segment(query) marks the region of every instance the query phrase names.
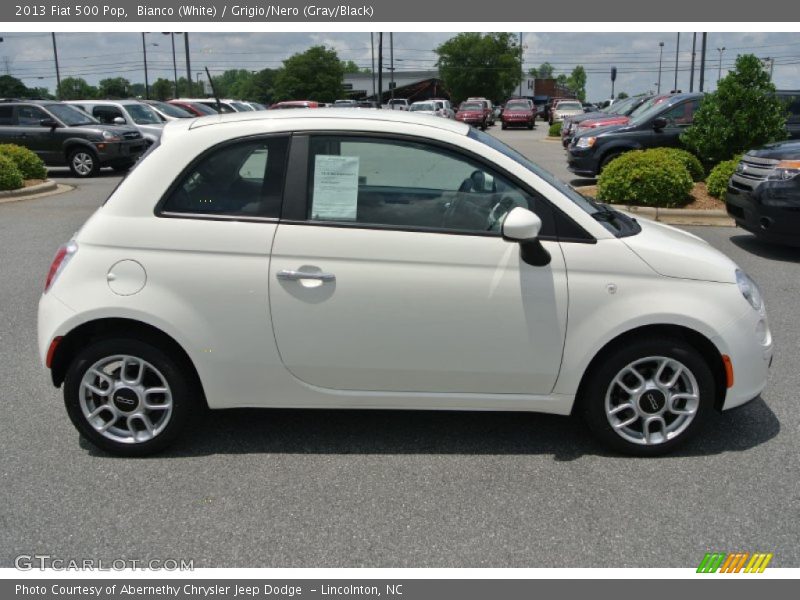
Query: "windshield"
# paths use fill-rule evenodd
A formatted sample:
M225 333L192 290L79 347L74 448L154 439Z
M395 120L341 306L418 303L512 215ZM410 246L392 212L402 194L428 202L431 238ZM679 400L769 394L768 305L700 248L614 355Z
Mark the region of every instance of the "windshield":
M431 103L416 103L411 105L410 111L435 111L436 107Z
M190 106L197 111L205 115L209 115L218 114L218 112L213 108L201 103L186 103Z
M46 106L49 111L67 126L76 126L100 123L96 119L84 112L71 106L62 104L51 104Z
M187 111L174 105L162 102L153 101L151 105L166 115L171 117L180 118L191 118L194 116Z
M556 110L583 110L582 105L578 102L562 102L557 103Z
M231 102L231 104L238 112L242 112L253 111L252 107L251 107L240 102Z
M506 105L505 110L528 110L530 107L527 102L519 101L509 101Z
M669 97L663 96L657 96L647 100L630 113L630 117L633 119L637 117L648 110L656 104L660 104L665 101Z
M142 104L129 104L124 106L125 110L127 111L134 123L140 125L161 124L162 122L156 112L149 106Z
M617 237L626 237L641 232L641 226L632 218L582 195L570 185L564 182L548 171L528 159L518 152L491 135L471 127L468 136L485 144L521 165L551 185L563 194L583 211L590 215L608 230Z

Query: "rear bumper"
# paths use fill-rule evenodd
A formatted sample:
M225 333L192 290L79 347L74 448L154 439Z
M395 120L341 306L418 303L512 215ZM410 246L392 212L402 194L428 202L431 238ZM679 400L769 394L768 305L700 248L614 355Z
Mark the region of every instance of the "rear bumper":
M763 181L754 185L734 178L729 183L726 196L726 208L728 213L740 227L767 241L800 247L800 180L795 179L786 181Z

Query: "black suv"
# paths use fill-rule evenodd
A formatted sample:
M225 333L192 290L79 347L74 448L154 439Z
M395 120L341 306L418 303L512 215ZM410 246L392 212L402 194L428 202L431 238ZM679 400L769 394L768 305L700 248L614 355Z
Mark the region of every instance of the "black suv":
M68 166L77 177L89 177L97 174L101 167L108 166L121 171L128 170L145 150L145 143L140 133L132 127L100 124L97 120L75 107L55 101L23 100L7 100L0 100L0 143L12 143L31 149L49 166Z
M737 225L766 241L796 246L800 246L800 139L766 145L762 148L748 151L743 157L729 183L726 196L727 213L736 220Z
M699 106L703 95L699 93L674 94L663 102L653 105L626 124L601 128L574 137L567 149L568 169L579 176L596 177L608 163L622 153L632 150L659 147L680 147L680 134L692 123L694 114Z

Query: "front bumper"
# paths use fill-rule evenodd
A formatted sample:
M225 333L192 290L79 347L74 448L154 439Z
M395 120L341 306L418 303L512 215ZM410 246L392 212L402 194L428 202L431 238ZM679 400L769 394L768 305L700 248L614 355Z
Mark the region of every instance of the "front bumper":
M726 208L728 213L740 227L767 241L800 247L800 178L782 181L766 180L756 184L735 176L729 181L726 197Z
M758 397L766 386L769 370L773 356L773 340L765 312L748 309L741 317L731 322L721 334L712 340L722 353L730 357L733 373L733 385L727 390L721 410L726 410L740 406Z
M587 149L579 149L571 145L567 149L568 170L576 175L588 177L595 177L597 173L598 163L591 148Z
M119 142L101 142L95 143L95 148L101 165L122 164L135 162L146 150L147 144L144 138L134 140Z

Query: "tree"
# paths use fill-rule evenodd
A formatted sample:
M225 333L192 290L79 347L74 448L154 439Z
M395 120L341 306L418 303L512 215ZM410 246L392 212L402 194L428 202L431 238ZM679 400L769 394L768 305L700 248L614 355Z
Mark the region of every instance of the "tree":
M352 59L347 61L342 61L342 66L345 74L357 74L359 73L364 74L369 74L373 71L368 67L360 68Z
M145 87L143 83L131 83L128 89L130 97L142 98L146 97L145 96Z
M684 144L702 160L712 165L733 157L755 147L786 138L787 107L775 95L775 89L759 58L753 55L741 55L737 57L735 69L719 82L717 91L707 95L694 116L693 123L681 137Z
M29 93L31 98L46 100L53 100L54 96L50 92L48 88L42 87L37 87L33 88L29 88Z
M532 68L528 71L530 75L537 79L553 79L554 70L553 66L548 62L544 62L537 68Z
M332 102L343 95L344 91L342 80L344 73L341 63L335 50L326 48L322 46L315 46L304 52L296 54L284 61L283 66L275 78L274 91L276 100L314 100L324 102Z
M151 85L151 96L158 100L164 101L174 97L174 83L168 79L160 78Z
M83 78L68 77L61 80L61 84L58 91L60 99L65 100L74 100L91 99L97 97L97 88L88 84Z
M274 100L274 86L278 71L274 69L264 69L254 74L239 87L239 97L243 99L259 102L266 105L272 104Z
M617 94L617 98L618 100L625 99L629 97L628 93L622 91Z
M437 64L444 84L449 90L454 99L461 100L470 96L479 96L494 100L506 99L521 81L521 60L516 35L509 33L491 33L485 34L470 32L459 34L440 45L435 51L439 56Z
M125 98L129 96L129 89L130 83L126 78L119 77L100 80L98 87L98 98Z
M578 65L573 70L567 81L567 86L576 96L582 102L584 102L586 98L586 90L585 90L587 79L586 71L582 65Z
M19 98L23 98L29 95L29 91L22 81L10 75L2 75L0 78L0 97L11 98L17 97Z
M238 88L246 83L253 75L251 71L244 69L230 69L217 76L213 77L214 86L220 97L240 98L238 92Z

